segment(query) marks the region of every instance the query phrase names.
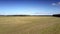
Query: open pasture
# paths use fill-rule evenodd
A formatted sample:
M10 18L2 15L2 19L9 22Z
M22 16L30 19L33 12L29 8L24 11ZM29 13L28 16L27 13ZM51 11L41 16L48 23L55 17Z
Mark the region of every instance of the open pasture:
M6 17L0 17L0 34L60 34L60 18L56 17L39 17L35 16L37 17L33 16L31 16L27 17L29 16L23 17L17 17L19 16L13 17L15 16L11 17L10 16L8 17L4 16Z

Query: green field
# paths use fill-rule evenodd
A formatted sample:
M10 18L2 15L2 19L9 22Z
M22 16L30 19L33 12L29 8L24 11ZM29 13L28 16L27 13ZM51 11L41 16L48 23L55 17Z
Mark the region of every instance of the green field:
M36 16L33 16L29 17L0 17L0 34L60 34L60 18L56 17L36 17L38 16L34 17Z

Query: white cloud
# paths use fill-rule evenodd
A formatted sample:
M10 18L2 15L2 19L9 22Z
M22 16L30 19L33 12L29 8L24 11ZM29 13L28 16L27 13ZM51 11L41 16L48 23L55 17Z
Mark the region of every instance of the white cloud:
M52 5L58 5L56 3L52 3Z
M60 2L55 2L57 3L52 3L52 5L57 6L59 6L60 4Z
M57 3L60 5L60 2Z

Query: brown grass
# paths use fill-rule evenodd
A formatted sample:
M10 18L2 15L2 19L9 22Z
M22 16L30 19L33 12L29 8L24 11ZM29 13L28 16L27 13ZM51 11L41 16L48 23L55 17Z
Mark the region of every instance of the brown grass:
M58 33L58 34L60 34L60 33L57 32L58 31L60 32L59 30L60 30L59 28L60 28L60 25L57 25L57 24L60 24L60 18L57 18L57 17L0 17L0 34L53 34L54 33L55 34L55 32L56 32L56 34ZM58 28L55 27L59 26ZM52 30L52 32L50 30ZM55 29L55 30L54 29ZM57 30L56 30L57 29ZM59 30L58 29L59 29ZM56 31L55 30L56 30ZM55 31L55 32L54 32Z

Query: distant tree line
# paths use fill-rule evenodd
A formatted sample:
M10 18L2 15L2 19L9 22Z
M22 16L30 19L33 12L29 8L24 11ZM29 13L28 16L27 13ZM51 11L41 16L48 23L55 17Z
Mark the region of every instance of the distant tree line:
M7 16L50 16L52 15L4 15ZM60 14L54 14L51 16L58 17L60 17Z
M60 14L53 14L54 17L60 17Z
M0 15L1 16L47 16L48 17L49 16L60 17L60 14L55 14L51 15Z
M31 16L29 15L0 15L1 16Z

